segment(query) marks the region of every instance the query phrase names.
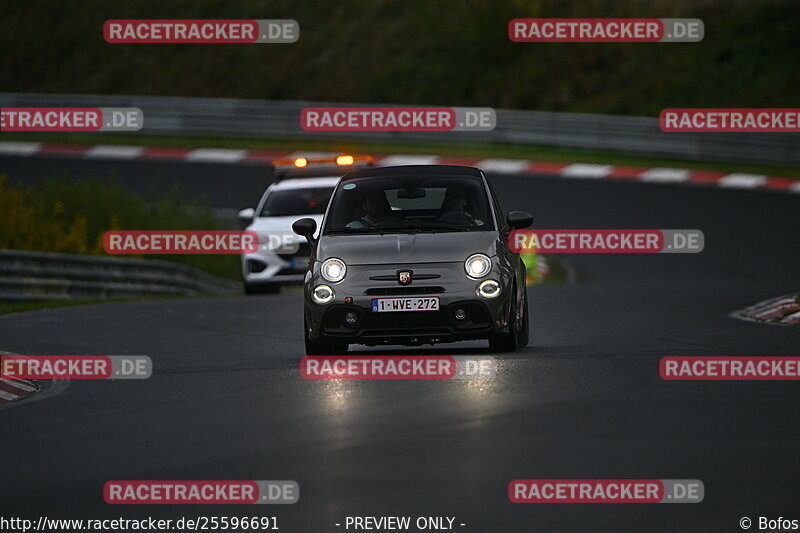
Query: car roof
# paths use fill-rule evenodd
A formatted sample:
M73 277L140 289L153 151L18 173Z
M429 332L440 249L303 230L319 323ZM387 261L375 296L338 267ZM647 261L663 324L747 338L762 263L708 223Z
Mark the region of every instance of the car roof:
M333 187L336 185L340 178L335 176L329 177L306 178L296 179L287 179L274 183L271 188L273 190L282 190L301 189L314 188Z
M379 167L350 172L342 177L342 181L356 178L373 177L391 177L407 175L430 176L449 176L482 177L481 170L475 167L452 165L405 165L401 166Z

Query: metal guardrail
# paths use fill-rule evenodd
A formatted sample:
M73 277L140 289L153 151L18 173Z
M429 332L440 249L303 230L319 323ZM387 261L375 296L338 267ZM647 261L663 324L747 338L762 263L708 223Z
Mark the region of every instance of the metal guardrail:
M160 260L122 258L9 250L0 250L0 302L27 302L159 295L182 296L205 294L232 294L241 292L241 284L205 273L187 266Z
M301 101L141 96L0 93L0 106L46 106L137 107L144 111L144 128L138 133L153 135L210 136L243 138L365 140L373 141L434 144L439 143L503 143L560 147L695 160L758 163L785 165L800 163L800 134L774 133L667 133L660 131L657 118L497 109L497 127L491 132L357 132L339 133L302 131L299 124L300 110L310 106L339 106L376 105Z

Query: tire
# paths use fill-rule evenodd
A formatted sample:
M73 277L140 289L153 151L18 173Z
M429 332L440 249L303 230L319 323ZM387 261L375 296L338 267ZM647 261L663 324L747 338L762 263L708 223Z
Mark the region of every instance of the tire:
M517 305L514 301L510 315L512 319L507 333L495 334L489 338L490 349L495 352L512 352L527 345L529 341L530 332L528 316L528 307L527 290L523 295L523 308L521 324L517 324Z
M520 334L517 343L517 349L523 349L530 343L530 324L528 310L528 303L527 290L526 290L523 297L524 301L522 319L522 327L520 330Z
M304 339L306 355L338 355L346 353L349 347L349 343L338 341L312 341L309 337L307 324L304 317Z
M274 284L244 284L244 291L246 295L271 294L276 294L280 292L280 285Z

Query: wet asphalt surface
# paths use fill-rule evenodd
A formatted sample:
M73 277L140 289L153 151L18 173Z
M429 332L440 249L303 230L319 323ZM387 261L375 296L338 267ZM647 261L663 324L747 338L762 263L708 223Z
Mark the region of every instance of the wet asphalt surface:
M0 411L0 516L67 518L277 515L282 531L339 531L347 516L453 516L459 531L738 531L741 516L800 517L800 426L797 422L800 388L792 382L666 382L658 376L658 360L665 355L800 355L800 329L740 322L727 314L758 301L797 290L800 241L796 234L800 195L620 182L569 180L548 176L490 176L504 208L531 211L537 228L664 228L704 230L707 248L700 254L640 255L569 255L579 274L578 284L530 287L532 341L524 351L497 355L499 374L491 381L319 381L300 378L299 361L303 354L301 296L296 290L276 295L145 301L80 306L0 316L0 349L21 354L66 354L150 355L154 364L153 377L143 381L70 381ZM152 162L98 162L0 157L0 170L14 180L36 174L74 179L94 174L153 188L179 185L188 195L206 194L217 208L251 206L270 179L264 167ZM301 486L300 502L291 506L112 506L103 502L102 485L110 479L293 479ZM702 479L706 498L701 504L511 504L506 494L508 482L517 478L609 478ZM486 353L486 343L468 342L421 349L354 349L366 353L475 355Z

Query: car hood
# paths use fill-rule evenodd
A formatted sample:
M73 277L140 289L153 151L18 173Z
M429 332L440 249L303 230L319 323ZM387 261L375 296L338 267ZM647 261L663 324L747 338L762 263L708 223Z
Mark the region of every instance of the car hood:
M338 257L348 265L413 263L428 262L463 262L470 254L483 253L491 257L498 254L502 245L497 231L477 232L428 233L369 235L326 235L320 239L317 252L317 259L321 261L331 257Z

